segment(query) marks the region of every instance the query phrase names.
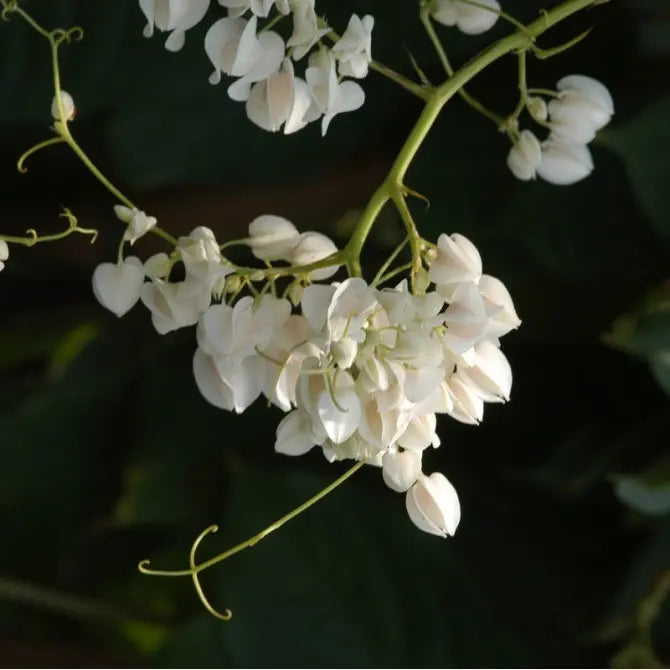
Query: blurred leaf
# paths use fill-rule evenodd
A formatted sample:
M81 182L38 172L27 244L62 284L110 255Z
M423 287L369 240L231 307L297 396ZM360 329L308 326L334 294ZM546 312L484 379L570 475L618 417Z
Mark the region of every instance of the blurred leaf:
M650 361L651 372L663 390L670 396L670 346L668 349L659 351L654 354Z
M56 346L51 355L51 360L49 368L49 375L52 379L63 374L67 368L83 350L90 343L97 338L100 332L99 324L88 322L75 327L69 331L61 341Z
M670 172L670 153L667 149L670 144L670 125L666 122L670 115L670 95L665 95L626 124L602 134L602 142L617 152L623 160L638 198L643 207L658 231L666 236L670 236L670 191L667 187L667 176Z
M661 516L670 512L670 458L667 457L649 466L644 472L634 476L628 475L614 475L614 488L616 496L634 510L653 516Z

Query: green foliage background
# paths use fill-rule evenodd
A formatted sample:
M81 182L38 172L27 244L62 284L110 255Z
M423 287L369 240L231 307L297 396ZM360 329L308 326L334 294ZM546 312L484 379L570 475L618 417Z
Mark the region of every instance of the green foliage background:
M155 580L136 574L137 560L151 556L155 566L182 567L192 540L210 522L222 527L201 549L213 553L250 535L309 497L342 471L315 454L294 461L272 453L273 433L279 414L260 405L237 418L208 406L195 389L190 369L194 332L156 336L142 307L120 321L101 312L89 289L94 264L112 258L118 238L108 196L63 147L33 158L27 176L14 174L15 157L48 134L50 91L47 45L18 21L0 25L0 171L2 233L55 230L58 204L71 206L83 224L101 227L101 241L91 250L82 238L28 251L15 249L0 280L3 325L0 342L0 654L14 664L80 665L358 667L652 665L670 661L670 615L663 597L670 588L670 412L670 242L670 13L666 0L615 0L576 17L541 40L549 47L593 25L590 38L566 54L530 65L530 84L550 88L561 75L577 72L601 78L615 94L616 116L594 145L596 170L588 180L569 188L515 181L504 164L508 141L458 100L449 104L410 172L409 185L427 195L432 206L414 208L425 237L461 231L481 248L486 270L508 284L524 325L504 343L516 377L511 404L488 408L485 422L478 429L442 421L443 447L427 456L427 469L445 471L462 495L463 519L456 537L446 542L418 533L407 519L402 498L385 488L377 471L364 471L324 502L259 545L206 574L204 580L214 602L235 612L227 625L204 614L188 580ZM102 4L85 0L26 0L25 5L47 26L83 25L87 39L63 53L64 86L77 100L76 132L99 165L174 232L210 224L221 238L238 236L250 219L278 200L300 228L319 228L341 236L400 145L420 109L410 95L373 74L363 83L369 100L361 111L337 118L323 140L316 126L290 137L265 134L247 121L243 108L207 82L209 66L201 43L206 24L188 33L185 50L176 56L141 36L143 20L134 0ZM319 1L333 25L343 28L351 11L375 14L374 57L410 75L409 50L433 80L441 78L437 61L420 29L415 2ZM514 58L507 58L474 81L470 89L503 113L515 104ZM463 62L492 37L467 38L440 30L454 62ZM398 224L390 211L380 224L370 262L382 258L394 241ZM523 21L537 16L537 2L520 0L504 7ZM335 197L321 199L324 182Z

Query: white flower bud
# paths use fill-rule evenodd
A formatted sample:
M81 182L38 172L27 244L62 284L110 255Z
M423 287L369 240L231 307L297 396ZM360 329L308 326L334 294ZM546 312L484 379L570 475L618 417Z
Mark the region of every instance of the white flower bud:
M542 122L546 121L548 114L548 109L547 104L544 99L538 96L530 96L527 100L527 109L531 116L536 120Z
M310 427L312 422L310 416L298 410L294 410L285 416L279 424L276 433L275 451L290 456L298 456L307 453L315 444L315 438Z
M114 211L118 219L128 224L124 237L132 246L134 242L145 234L157 224L157 218L148 216L142 211L135 208L131 208L121 205L114 205Z
M471 361L472 365L468 367L459 367L459 375L485 402L501 402L509 399L512 383L512 372L509 362L501 350L490 340L484 340L475 345Z
M479 284L479 289L483 299L486 311L490 319L487 329L487 336L495 338L499 338L519 326L521 322L516 312L510 293L502 282L497 278L487 275L483 275Z
M567 143L578 144L586 144L594 138L596 132L607 124L614 112L613 100L607 88L600 82L592 78L581 75L571 75L561 79L558 83L559 97L550 102L548 108L551 124L551 138Z
M406 498L406 506L410 519L419 529L432 534L444 537L454 534L459 524L461 512L458 496L452 484L440 473L435 472L429 476L420 474L415 484L408 490Z
M273 215L262 215L253 220L249 225L247 242L254 256L262 260L270 260L286 259L293 251L300 240L300 234L294 225L285 218Z
M583 144L567 144L557 140L549 139L542 145L542 158L537 170L540 177L546 181L559 185L570 185L588 176L594 168L590 150Z
M95 296L102 306L111 311L119 318L130 310L140 298L140 293L144 280L144 273L141 261L136 257L127 257L121 264L103 263L97 266L92 276L92 287Z
M65 122L73 120L76 114L76 108L72 96L67 92L61 89L60 94L60 100ZM54 96L51 105L51 113L53 118L57 121L61 121L59 106L56 96Z
M384 481L388 487L397 492L405 492L414 484L421 473L421 452L411 451L404 451L393 453L384 453L382 460L382 473Z
M459 30L467 34L478 34L489 30L496 22L499 16L500 6L497 0L479 0L479 4L487 7L471 5L460 0L433 0L431 7L431 14L434 20L447 26L457 26Z
M300 235L299 241L290 254L286 258L291 264L297 266L306 265L320 261L337 252L338 250L335 244L325 235L321 233L310 231ZM325 279L336 273L338 269L338 265L335 265L312 271L310 274L311 279L317 281Z
M495 0L479 0L479 5L487 5L490 9L485 8L468 4L460 0L456 0L456 6L458 14L456 22L458 29L467 34L473 35L482 33L492 28L498 19L500 8L500 4Z
M144 272L147 277L151 279L163 279L169 274L171 267L170 259L166 254L161 252L150 257L144 264Z
M450 236L443 233L438 238L437 258L430 264L429 277L432 282L441 286L437 290L444 299L450 300L452 295L458 284L465 282L477 282L481 276L482 270L481 256L473 243L462 235L456 233Z
M521 132L518 142L511 149L507 157L507 164L514 176L521 180L527 181L535 178L538 167L541 161L542 153L541 144L535 135L529 130L525 130Z

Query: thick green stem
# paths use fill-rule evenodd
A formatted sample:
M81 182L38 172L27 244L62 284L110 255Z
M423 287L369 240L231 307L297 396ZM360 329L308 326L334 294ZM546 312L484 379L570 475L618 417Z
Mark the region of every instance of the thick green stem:
M545 12L537 19L516 32L500 40L481 52L449 77L444 83L430 91L423 110L395 160L387 176L370 199L345 250L350 271L353 275L360 275L360 253L374 223L386 202L402 193L403 181L413 160L445 104L479 73L497 60L510 53L529 48L535 38L570 16L594 4L596 0L568 0L557 7Z

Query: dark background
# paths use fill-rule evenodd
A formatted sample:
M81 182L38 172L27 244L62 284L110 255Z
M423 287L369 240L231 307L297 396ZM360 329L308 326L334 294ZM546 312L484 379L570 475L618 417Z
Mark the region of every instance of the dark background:
M71 207L83 226L101 229L96 245L79 236L28 250L14 246L0 281L0 449L0 663L8 665L319 666L648 666L670 661L670 608L663 602L670 587L670 416L666 393L670 391L670 79L670 10L665 0L615 0L574 17L539 40L549 48L593 25L590 38L562 56L529 65L529 84L550 89L564 74L585 73L605 81L615 97L616 115L593 146L596 169L589 179L569 188L516 181L504 165L509 142L458 99L448 105L410 171L407 184L430 198L430 209L412 205L425 238L460 231L480 247L487 273L499 276L509 287L524 325L503 342L516 377L510 404L490 407L478 429L441 419L442 448L425 456L425 468L445 472L460 493L464 517L455 537L446 541L420 533L407 519L403 498L385 487L378 471L366 469L325 501L254 548L207 572L203 580L214 603L235 613L227 624L205 614L188 579L155 579L137 574L137 560L151 556L156 567L184 567L192 539L211 522L222 526L201 548L203 558L250 536L315 493L344 470L315 452L296 461L273 453L274 430L281 414L260 402L239 417L212 408L199 396L192 379L193 328L158 337L141 305L120 321L102 310L93 298L89 280L96 263L113 260L120 229L111 212L115 203L67 149L59 146L32 158L26 176L15 173L15 159L30 145L49 136L51 92L47 43L16 19L0 25L0 217L2 234L60 230L59 205ZM63 50L63 85L78 103L73 132L106 173L174 235L209 225L221 240L242 236L250 220L263 212L287 216L302 229L323 229L342 243L420 111L419 102L373 72L363 84L368 98L362 110L336 118L324 140L316 123L292 137L265 133L246 120L243 107L206 82L211 68L201 45L206 26L223 11L217 5L176 56L164 50L161 37L142 39L143 18L135 1L29 0L22 4L47 26L83 25L86 40ZM416 2L320 2L316 5L341 32L351 11L375 14L374 57L410 75L409 50L435 82L442 74L418 21ZM516 104L515 58L508 57L474 80L469 89L503 115ZM492 33L470 38L439 28L452 59L460 64L507 29L500 21ZM400 226L390 209L375 228L370 262L378 262L397 242ZM503 4L522 21L534 18L541 5L527 0ZM157 240L142 239L135 248L143 258L162 248Z

